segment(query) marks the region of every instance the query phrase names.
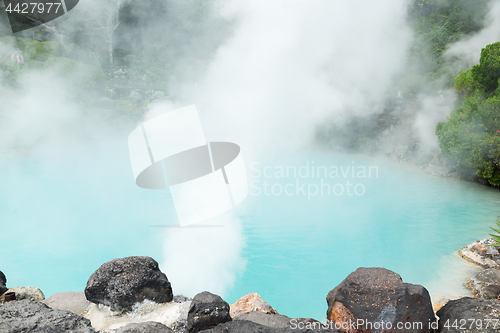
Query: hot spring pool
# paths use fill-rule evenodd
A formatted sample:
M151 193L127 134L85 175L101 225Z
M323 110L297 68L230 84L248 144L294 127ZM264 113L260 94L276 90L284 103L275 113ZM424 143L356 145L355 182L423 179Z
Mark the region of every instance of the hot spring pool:
M422 284L433 294L461 293L449 284L474 269L453 253L472 241L485 237L500 213L500 192L471 183L428 175L415 168L361 156L314 154L306 154L255 161L246 160L250 186L250 196L233 212L240 229L236 231L245 243L240 255L233 246L208 239L205 244L192 243L184 247L182 238L189 240L194 229L164 228L158 225L175 224L176 215L168 192L141 189L135 186L129 164L127 148L122 145L71 156L38 156L8 153L0 155L0 215L2 240L0 246L1 270L6 274L9 286L38 286L48 298L53 293L67 291L83 291L89 275L103 263L114 258L135 255L148 255L160 262L176 294L176 281L165 267L178 267L179 272L198 275L198 281L204 278L213 284L220 276L224 285L220 292L230 304L249 292L256 292L279 312L292 317L311 317L322 320L326 311L326 294L359 266L381 266L399 273L406 282ZM196 261L165 264L165 251L189 251L193 259L207 251L222 260L215 260L211 272L209 263L193 274ZM197 293L203 285L183 285L182 293ZM231 253L234 263L226 267L219 267L226 253ZM313 167L327 167L329 174L324 174L312 176ZM339 178L333 178L331 166L338 167ZM174 233L179 233L179 244L164 244L176 239ZM315 184L324 191L312 196L315 188ZM360 168L365 168L366 178L361 177ZM340 195L340 185L331 190L337 184L344 186L344 193ZM347 180L351 185L351 196L347 192ZM302 174L293 175L293 168L298 172L302 166ZM346 171L348 167L355 167L356 173ZM306 178L305 169L311 173Z

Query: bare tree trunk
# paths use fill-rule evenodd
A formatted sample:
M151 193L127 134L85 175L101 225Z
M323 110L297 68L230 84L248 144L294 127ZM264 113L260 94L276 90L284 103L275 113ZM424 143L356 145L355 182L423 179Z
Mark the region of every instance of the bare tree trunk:
M113 48L113 31L110 35L109 41L108 43L109 61L111 67L113 70L114 65Z
M106 5L101 7L101 11L98 15L94 16L92 20L96 27L92 32L93 34L103 38L108 47L108 57L109 65L111 69L114 67L114 57L113 50L114 38L113 34L120 23L119 18L119 13L120 7L124 0L105 0Z

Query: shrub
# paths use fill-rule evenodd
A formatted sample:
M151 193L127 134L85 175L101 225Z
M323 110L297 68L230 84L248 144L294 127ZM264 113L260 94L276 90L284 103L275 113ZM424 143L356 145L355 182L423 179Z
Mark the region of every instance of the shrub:
M472 74L475 81L482 85L486 93L490 93L497 89L498 85L498 80L500 77L500 42L488 45L481 50L480 64L473 66L472 70Z
M499 85L500 77L500 42L489 45L482 50L479 64L457 76L455 86L456 91L464 95L464 100L461 107L453 111L446 122L439 122L436 127L436 132L443 155L455 161L459 165L476 170L477 175L488 180L491 185L500 186L500 89Z
M489 234L493 239L497 241L497 243L493 244L488 244L488 246L500 246L500 234L499 236L500 232L499 230L492 227L489 228L498 233L497 235ZM500 221L496 220L498 221L496 223L499 228L500 226Z

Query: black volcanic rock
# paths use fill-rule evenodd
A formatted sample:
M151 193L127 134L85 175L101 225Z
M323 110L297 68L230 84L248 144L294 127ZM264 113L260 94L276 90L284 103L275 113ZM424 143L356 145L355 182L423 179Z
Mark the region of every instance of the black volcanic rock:
M5 333L95 333L89 320L68 311L52 309L42 303L25 299L20 301L15 301L6 303L0 306L0 332Z
M493 285L489 285L483 288L482 289L480 293L480 298L483 299L496 299L500 298L500 285L492 284Z
M303 329L320 330L323 332L338 332L335 330L331 330L335 327L330 324L329 327L324 325L320 322L311 318L291 318L283 315L275 314L268 314L263 312L255 311L250 313L243 313L236 316L232 321L248 321L274 329L281 329L277 332L284 329L291 330L290 332L302 332Z
M467 297L456 300L452 300L448 302L436 313L439 318L438 332L455 333L460 333L464 332L473 333L491 333L500 331L500 301L496 300L483 300Z
M220 296L205 291L196 295L192 300L188 314L186 330L187 332L192 333L208 329L222 323L224 323L232 320L229 313L230 309L229 304L223 300Z
M236 320L220 324L213 328L203 331L203 333L310 333L315 332L320 333L340 333L340 331L331 327L320 326L319 321L314 327L311 322L309 326L298 326L297 322L293 322L289 327L272 327L245 320Z
M358 329L366 329L362 332L377 332L375 323L385 323L387 328L389 323L395 329L398 323L421 323L422 329L414 326L410 329L405 329L405 333L414 333L433 332L428 323L436 321L428 291L423 286L404 283L399 275L389 270L382 268L358 268L355 272L351 273L343 282L328 293L327 298L328 307L327 319L341 323L357 322L362 319L366 323L372 323L372 326L362 325Z
M94 303L110 306L113 311L129 310L133 304L146 300L150 300L159 303L165 303L173 300L172 288L165 274L161 272L156 261L149 257L128 257L117 259L105 263L89 277L85 291L85 295L88 300Z
M7 279L6 278L4 274L0 270L0 295L1 295L7 291L9 289L6 286Z
M233 321L243 320L252 322L269 327L276 328L286 328L290 327L290 325L292 318L283 315L275 314L268 314L263 312L256 311L249 313L243 313L236 316Z
M118 329L115 333L174 333L174 331L168 327L160 323L151 321L150 322L136 323L132 323Z

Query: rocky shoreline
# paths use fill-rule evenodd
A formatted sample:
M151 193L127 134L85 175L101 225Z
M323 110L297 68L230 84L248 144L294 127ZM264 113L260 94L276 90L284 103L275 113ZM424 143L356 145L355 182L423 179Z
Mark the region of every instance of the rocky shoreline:
M149 257L129 257L117 259L105 263L90 276L84 292L57 293L46 299L38 288L28 287L6 288L7 278L0 271L0 333L34 332L47 333L69 332L80 333L134 333L165 332L194 333L198 332L219 333L242 332L246 333L317 332L340 332L344 333L381 332L500 332L500 251L500 247L487 246L493 240L487 239L472 243L459 251L461 257L485 268L466 282L477 298L466 297L449 301L438 309L433 307L429 293L425 287L404 282L398 274L383 268L359 268L350 274L326 295L326 321L320 322L312 318L290 318L280 313L255 293L245 295L231 306L219 296L206 291L200 292L192 299L179 295L175 295L166 275L160 270L156 261ZM467 325L467 330L462 329L464 321Z

